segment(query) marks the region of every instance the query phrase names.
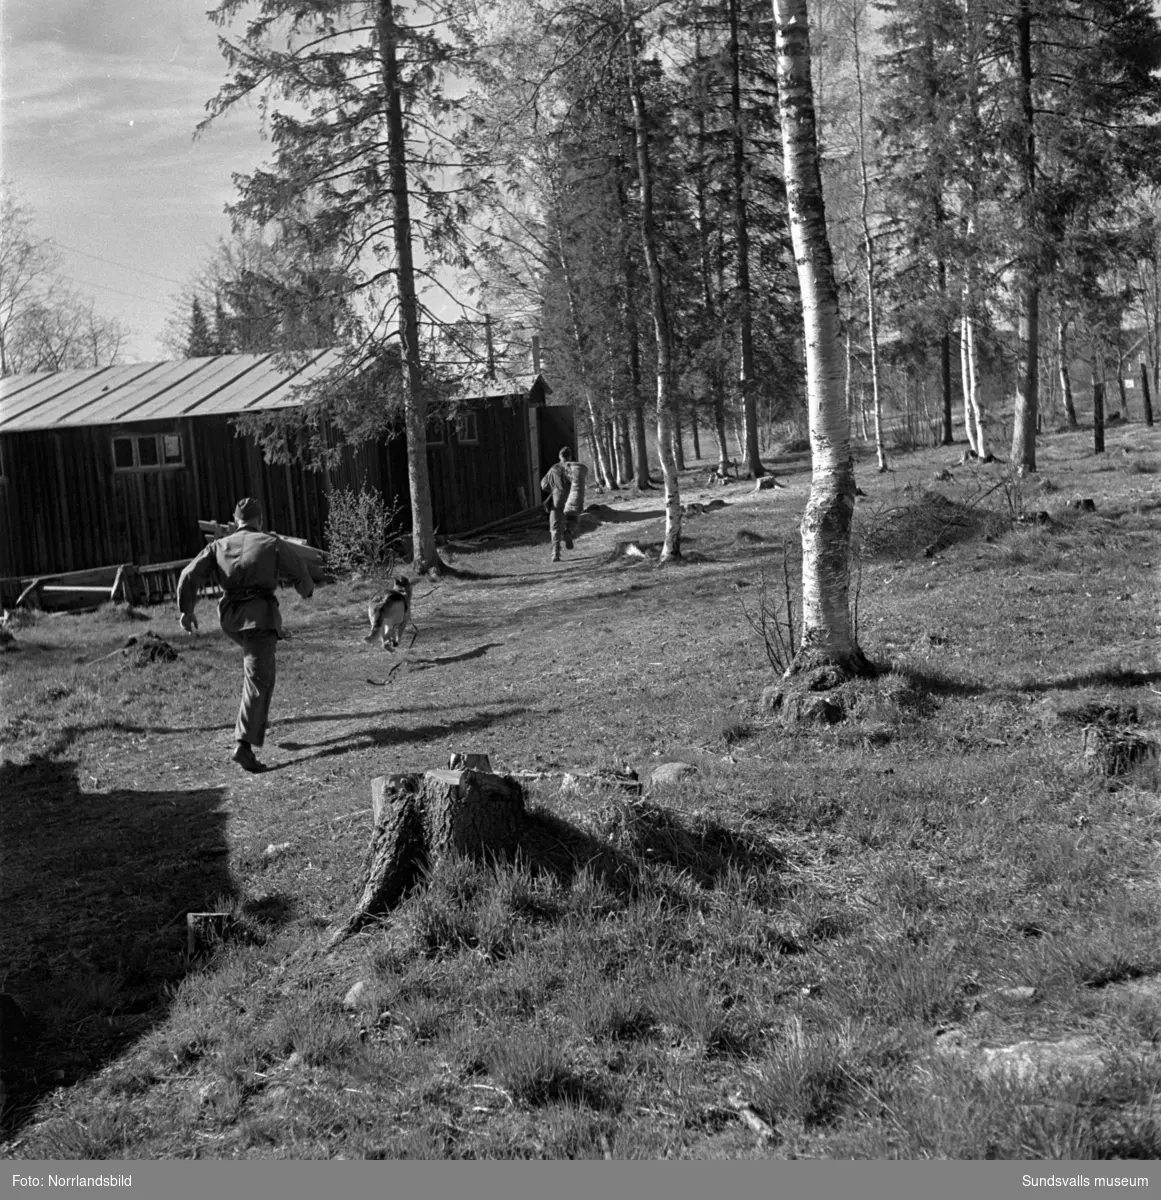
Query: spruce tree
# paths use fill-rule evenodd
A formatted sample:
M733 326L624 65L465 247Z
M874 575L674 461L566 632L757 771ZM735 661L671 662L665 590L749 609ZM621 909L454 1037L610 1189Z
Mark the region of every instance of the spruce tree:
M186 356L191 358L212 356L218 353L199 299L195 296L191 301L188 338L186 350Z

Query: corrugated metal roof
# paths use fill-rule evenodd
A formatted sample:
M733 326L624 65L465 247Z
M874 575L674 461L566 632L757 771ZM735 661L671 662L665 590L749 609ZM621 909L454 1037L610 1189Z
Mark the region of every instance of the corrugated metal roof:
M528 385L508 374L500 372L487 372L481 368L464 373L451 392L451 399L458 400L492 398L511 396L523 396L528 390Z
M235 414L247 411L291 406L296 403L295 388L333 366L339 357L335 350L314 351L302 365L292 369L280 364L275 355L243 354L10 376L0 380L0 433L172 419L190 416Z
M338 350L316 351L298 368L287 368L272 354L240 354L10 376L0 379L0 433L163 420L206 415L227 415L292 406L297 402L295 389L333 367L339 360ZM529 386L509 375L466 374L451 396L459 400L526 394Z

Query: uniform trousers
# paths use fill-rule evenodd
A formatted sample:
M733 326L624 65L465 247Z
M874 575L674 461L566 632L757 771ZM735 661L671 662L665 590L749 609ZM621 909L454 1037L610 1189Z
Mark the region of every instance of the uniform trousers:
M248 743L255 748L263 745L276 676L276 653L278 634L272 630L248 630L227 635L242 648L244 656L244 675L240 706L235 728L235 741Z
M570 537L565 514L563 510L553 506L549 512L550 540L554 550L558 550L563 542Z

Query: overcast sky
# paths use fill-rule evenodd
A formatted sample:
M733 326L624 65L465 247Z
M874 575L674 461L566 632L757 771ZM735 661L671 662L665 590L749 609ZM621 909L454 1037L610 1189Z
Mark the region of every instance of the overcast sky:
M216 42L218 31L205 16L209 0L2 0L1 172L35 211L37 233L52 238L61 252L65 272L107 315L121 317L133 330L124 360L156 360L167 356L157 340L171 307L171 298L229 226L222 207L232 198L231 172L252 170L266 154L254 111L241 108L221 119L195 142L192 132L226 73Z

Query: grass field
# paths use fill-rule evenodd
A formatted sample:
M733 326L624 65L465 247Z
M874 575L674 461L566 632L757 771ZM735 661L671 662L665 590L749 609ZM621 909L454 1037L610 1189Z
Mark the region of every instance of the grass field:
M0 984L28 1018L13 1051L1 1155L19 1159L194 1157L773 1157L1154 1158L1161 1152L1161 780L1155 755L1119 762L1084 752L1161 738L1161 432L1134 425L1108 431L1108 454L1092 457L1087 433L1043 436L1039 475L1018 484L1003 464L959 465L960 447L898 455L886 476L860 463L859 641L883 673L858 688L845 722L790 730L757 703L775 675L749 618L782 587L782 542L794 538L810 480L805 454L772 458L782 488L755 493L747 483L702 492L705 467L683 477L686 502L724 498L726 507L687 518L683 564L616 554L618 542L660 543L661 493L614 496L560 565L548 562L547 533L448 545L457 576L415 586L416 644L395 657L362 644L370 582L326 585L308 602L288 592L266 775L247 776L228 762L241 672L205 601L200 636L186 638L170 610L39 617L2 657ZM632 888L582 865L568 877L448 860L387 919L326 955L327 932L353 910L370 829L373 776L445 766L452 751L488 752L495 770L524 778L528 802L617 850L636 871ZM185 913L210 909L233 913L225 940L209 955L187 957ZM562 776L626 764L647 784L641 802L596 783L562 790ZM137 663L146 630L169 641L178 658ZM657 765L681 761L696 769L676 784L648 786Z

